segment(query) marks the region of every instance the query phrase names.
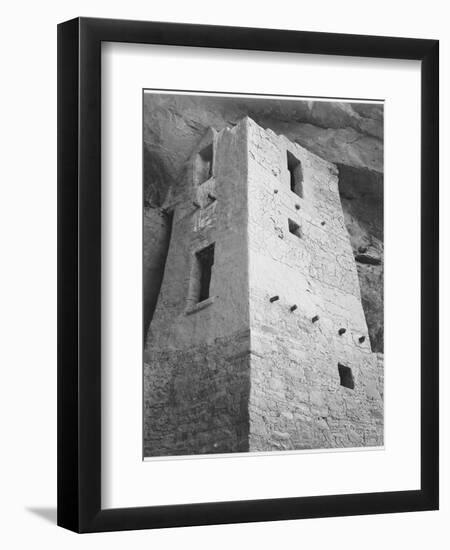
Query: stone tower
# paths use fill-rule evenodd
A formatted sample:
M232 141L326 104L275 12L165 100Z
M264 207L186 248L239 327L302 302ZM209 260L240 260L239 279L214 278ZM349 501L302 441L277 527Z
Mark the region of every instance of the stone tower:
M163 280L146 342L144 358L144 456L150 456L371 446L383 445L382 370L378 367L376 355L372 353L362 305L356 267L341 208L336 167L286 139L262 128L246 116L232 129L208 130L188 161L185 177L166 206L173 214L173 224Z

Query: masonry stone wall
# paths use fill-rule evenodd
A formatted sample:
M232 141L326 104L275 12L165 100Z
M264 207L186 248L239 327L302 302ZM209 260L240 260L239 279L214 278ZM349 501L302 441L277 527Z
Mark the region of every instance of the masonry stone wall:
M383 445L382 382L376 357L371 351L370 341L361 301L357 272L340 202L336 167L270 131L265 131L253 122L248 120L249 254L249 288L251 344L250 450L257 451ZM287 159L287 151L301 163L303 197L291 191ZM341 385L338 364L351 369L354 382L353 390ZM289 229L289 219L299 227L298 235L292 234Z
M249 348L249 332L245 331L231 337L217 338L208 344L193 346L187 349L154 350L148 354L144 369L144 456L152 456L244 452L249 451L249 429L248 406L250 387Z

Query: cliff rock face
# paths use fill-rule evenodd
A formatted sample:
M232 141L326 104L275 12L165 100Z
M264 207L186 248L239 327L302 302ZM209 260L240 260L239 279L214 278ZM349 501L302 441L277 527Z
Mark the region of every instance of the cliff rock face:
M170 190L180 184L185 164L195 146L210 126L218 130L234 126L246 114L262 127L283 135L321 157L336 164L339 169L339 189L346 222L357 266L363 304L373 351L383 352L383 105L369 104L248 98L157 94L144 94L144 195L147 211L163 206Z

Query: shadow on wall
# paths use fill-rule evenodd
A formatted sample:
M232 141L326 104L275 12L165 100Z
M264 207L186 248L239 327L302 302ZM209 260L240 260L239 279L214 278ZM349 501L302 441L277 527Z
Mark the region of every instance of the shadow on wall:
M143 334L145 343L148 330L151 321L155 310L162 282L169 246L172 228L173 212L164 212L161 208L153 207L144 207L143 242L143 294L144 298L143 311Z
M56 507L27 507L26 510L31 513L37 516L46 521L56 525L57 521L57 511Z
M372 351L377 352L384 352L384 254L383 231L384 216L383 207L383 174L363 168L352 167L338 164L339 174L339 190L346 224L356 262L360 286L362 303L370 336Z

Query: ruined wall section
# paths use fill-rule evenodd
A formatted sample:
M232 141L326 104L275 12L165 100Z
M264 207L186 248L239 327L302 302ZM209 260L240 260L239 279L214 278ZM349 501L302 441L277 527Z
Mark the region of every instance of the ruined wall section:
M148 335L144 356L144 456L179 455L183 454L248 451L249 346L248 257L247 221L248 217L247 188L247 126L242 122L232 129L224 129L220 133L210 130L198 144L185 170L185 178L165 207L173 211L173 226L162 286ZM198 302L194 296L196 252L213 243L215 247L209 299ZM202 165L199 154L213 144L212 174L203 182L209 168Z
M244 331L231 337L217 338L211 343L193 346L189 349L178 349L164 350L160 348L148 351L144 369L144 456L153 456L245 452L249 451L248 407L250 383L249 374L249 331Z
M372 354L362 305L356 268L339 197L336 167L272 132L264 130L248 119L249 187L249 268L251 355L250 428L250 450L255 451L383 445L382 404L382 382L378 372L376 355ZM301 163L301 197L291 190L287 150ZM354 382L354 390L341 385L338 363L350 369Z

